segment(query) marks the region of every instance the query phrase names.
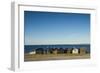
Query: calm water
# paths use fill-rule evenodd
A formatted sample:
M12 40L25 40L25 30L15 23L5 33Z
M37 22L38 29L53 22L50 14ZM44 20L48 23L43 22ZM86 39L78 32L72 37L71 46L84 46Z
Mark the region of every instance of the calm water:
M76 48L80 49L78 48L85 48L87 52L91 53L90 52L90 45L88 44L84 44L78 45L80 44L76 45L25 45L24 48L24 52L27 53L38 48L48 49L53 48L64 48L62 49L68 48L69 49Z

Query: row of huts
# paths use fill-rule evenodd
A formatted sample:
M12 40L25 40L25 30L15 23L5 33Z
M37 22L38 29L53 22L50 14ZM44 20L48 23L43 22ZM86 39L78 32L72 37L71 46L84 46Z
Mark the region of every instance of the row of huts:
M66 48L67 49L59 48L60 49L56 48L46 49L40 48L38 48L34 50L28 53L31 54L86 54L87 53L85 48L78 48L80 49L74 48L70 49Z

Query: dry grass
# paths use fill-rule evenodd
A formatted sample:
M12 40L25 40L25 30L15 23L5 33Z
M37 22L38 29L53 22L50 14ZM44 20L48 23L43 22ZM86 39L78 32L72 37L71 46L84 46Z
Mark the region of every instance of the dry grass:
M78 54L34 54L36 55L25 54L24 57L24 61L37 61L50 60L64 60L77 59L85 59L90 58L90 54L82 54L84 55L80 54L82 55Z

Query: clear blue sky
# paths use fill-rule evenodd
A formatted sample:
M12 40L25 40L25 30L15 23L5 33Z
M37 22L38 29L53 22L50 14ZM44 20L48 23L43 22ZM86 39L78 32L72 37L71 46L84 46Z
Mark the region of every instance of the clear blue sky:
M90 14L86 14L72 13L64 13L48 12L44 12L28 11L24 11L24 27L25 37L24 42L25 40L25 45L43 44L89 44L90 42Z

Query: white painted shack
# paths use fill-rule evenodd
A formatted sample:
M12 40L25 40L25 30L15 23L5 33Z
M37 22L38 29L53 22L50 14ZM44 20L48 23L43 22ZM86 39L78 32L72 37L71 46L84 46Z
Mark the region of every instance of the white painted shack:
M36 54L36 53L35 49L34 51L29 52L29 54Z
M76 48L75 47L72 51L72 54L78 54L79 52L80 51Z

